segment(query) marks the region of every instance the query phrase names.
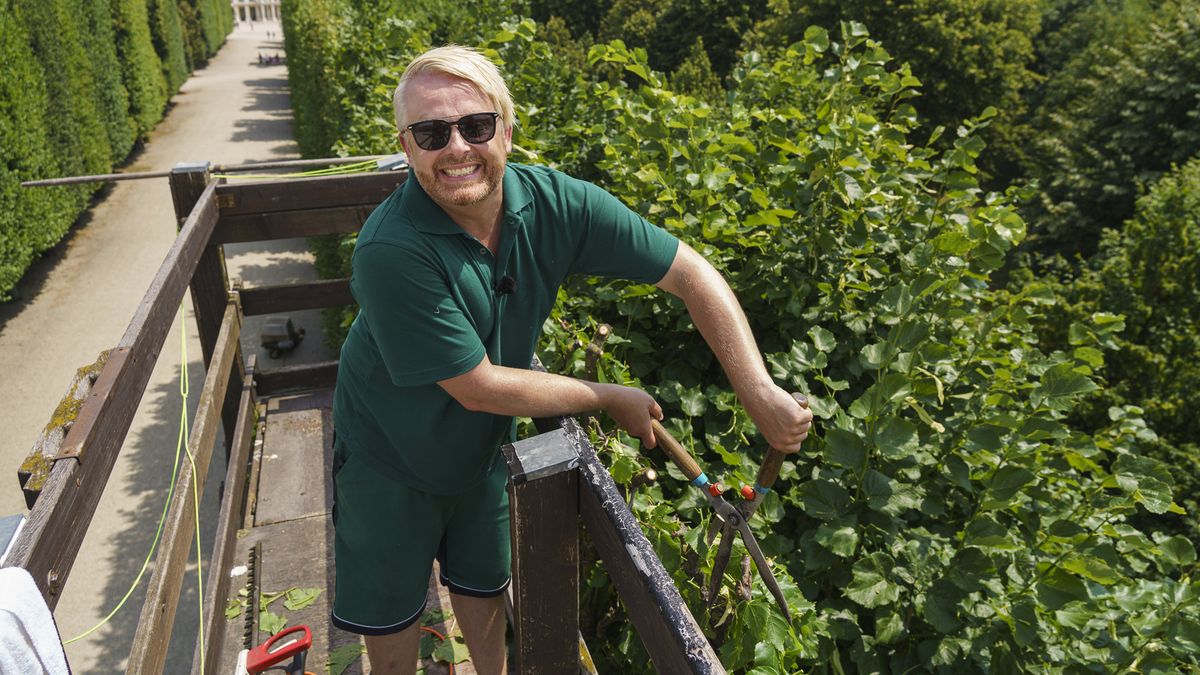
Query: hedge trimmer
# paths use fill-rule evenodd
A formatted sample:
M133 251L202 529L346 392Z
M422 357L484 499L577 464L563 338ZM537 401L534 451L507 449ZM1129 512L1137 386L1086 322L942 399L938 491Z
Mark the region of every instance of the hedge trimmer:
M714 597L731 555L735 531L740 535L761 577L789 623L791 616L785 597L749 525L749 519L757 509L777 478L785 455L774 448L770 449L759 470L754 487L744 486L740 492L746 500L735 507L723 498L724 486L719 482L711 482L688 451L657 420L652 420L653 432L661 447L692 484L701 490L719 518L712 521L707 532L707 540L710 546L719 531L722 536L710 578L709 599ZM793 394L799 404L807 408L807 398L800 394Z

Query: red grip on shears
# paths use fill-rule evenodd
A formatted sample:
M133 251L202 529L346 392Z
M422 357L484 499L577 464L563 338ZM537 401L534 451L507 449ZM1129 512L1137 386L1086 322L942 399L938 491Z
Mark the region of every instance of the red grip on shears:
M744 485L740 490L741 495L744 499L748 501L752 501L755 499L756 493L753 487L748 485Z
M725 487L719 482L715 483L710 483L707 488L709 493L714 497L721 497L725 490Z
M297 625L281 631L270 638L262 644L251 649L247 657L246 669L250 675L260 673L285 660L309 649L312 643L311 631L307 625ZM277 647L277 644L286 637L298 631L303 635Z

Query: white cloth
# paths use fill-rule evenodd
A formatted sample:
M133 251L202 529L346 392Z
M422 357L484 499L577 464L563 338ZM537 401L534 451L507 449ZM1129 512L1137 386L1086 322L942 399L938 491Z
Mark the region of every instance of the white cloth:
M50 611L30 574L21 567L0 568L0 673L28 675L69 675L70 671L57 627Z

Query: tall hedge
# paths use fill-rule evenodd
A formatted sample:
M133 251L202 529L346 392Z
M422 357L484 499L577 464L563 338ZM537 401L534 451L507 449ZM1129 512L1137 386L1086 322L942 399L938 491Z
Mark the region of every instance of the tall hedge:
M340 90L350 84L341 81L339 67L342 37L349 28L348 16L350 9L346 0L283 0L282 5L285 47L289 57L288 70L291 98L298 103L294 107L295 135L302 154L308 157L327 156L338 137L345 115L342 108Z
M0 301L8 301L26 269L38 256L61 240L96 190L96 185L48 188L21 188L22 181L63 176L107 173L127 158L137 140L161 120L169 94L183 83L190 65L179 4L199 3L212 27L204 28L199 18L192 22L205 58L215 52L232 26L232 9L218 0L5 0L0 3L0 167ZM157 39L166 61L156 54L151 27L152 18Z
M129 154L136 138L129 110L129 96L122 79L121 64L118 59L113 28L110 0L69 0L69 8L80 24L80 35L91 66L90 74L94 82L97 96L96 103L100 117L108 136L112 163L117 164Z
M63 224L69 222L71 198L61 189L34 191L22 190L20 181L52 174L55 170L44 118L48 100L42 72L27 41L22 24L6 2L0 2L0 62L5 63L4 74L0 79L0 218L0 301L5 298L38 253L54 243L50 233L64 228Z
M231 3L220 0L180 0L181 5L188 2L195 8L203 34L203 38L210 56L215 53L223 43L225 38L232 29L233 23L233 15Z
M112 0L113 27L118 57L122 65L122 76L130 98L130 114L135 124L135 129L139 136L150 130L162 116L168 98L166 81L164 77L160 60L155 51L151 37L147 7L144 0Z
M18 5L18 11L28 35L35 63L41 67L47 93L45 117L47 121L49 147L61 174L95 174L107 172L111 167L111 150L97 104L98 97L96 84L92 78L92 66L84 47L67 0L39 0ZM97 186L86 185L70 188L74 209L82 208Z
M182 27L178 7L175 0L147 0L147 11L150 23L152 42L159 57L167 90L168 96L176 92L187 78L190 68L187 58Z

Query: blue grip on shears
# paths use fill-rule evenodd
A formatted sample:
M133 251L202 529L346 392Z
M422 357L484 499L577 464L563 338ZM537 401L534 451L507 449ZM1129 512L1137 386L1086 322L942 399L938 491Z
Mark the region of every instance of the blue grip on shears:
M709 479L707 477L705 473L701 472L699 476L692 480L692 484L699 488L703 488L709 483Z
M770 492L770 488L763 487L755 482L754 489L755 491L761 494L765 494Z

